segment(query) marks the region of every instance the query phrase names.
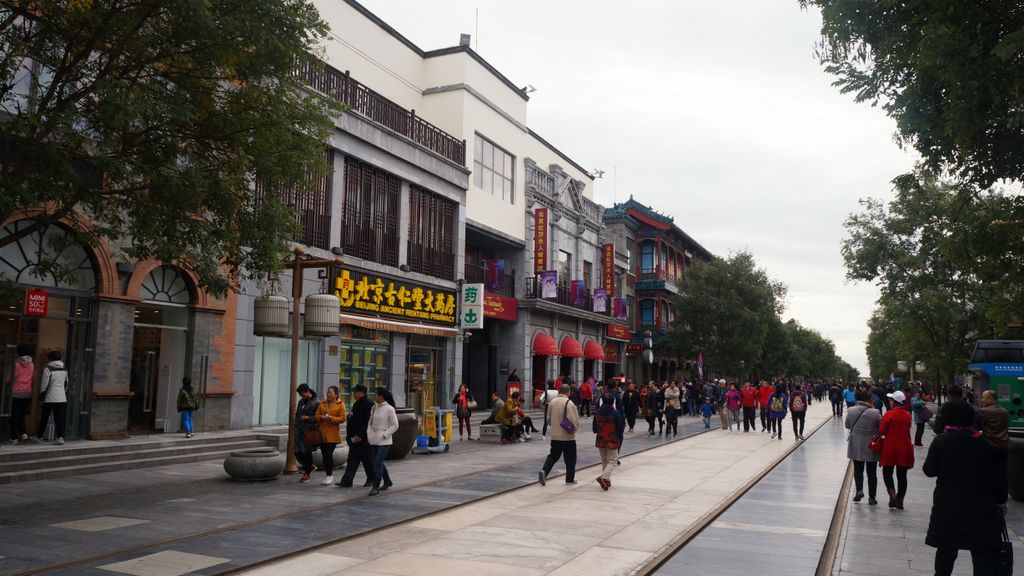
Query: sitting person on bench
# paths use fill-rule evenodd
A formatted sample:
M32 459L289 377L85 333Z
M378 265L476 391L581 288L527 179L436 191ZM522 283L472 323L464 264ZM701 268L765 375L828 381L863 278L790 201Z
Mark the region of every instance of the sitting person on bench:
M518 416L517 412L520 394L515 390L509 400L502 404L495 416L496 422L502 425L502 444L508 444L516 441L516 428L519 423L513 420L518 420Z
M504 402L500 397L497 392L493 392L490 397L491 411L491 415L480 423L483 425L493 424L497 423L497 416L499 412L504 404Z

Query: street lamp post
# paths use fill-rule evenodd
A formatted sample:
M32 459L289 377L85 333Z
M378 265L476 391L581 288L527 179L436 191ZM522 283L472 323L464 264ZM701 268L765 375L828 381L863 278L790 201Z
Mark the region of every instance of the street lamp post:
M293 276L293 305L291 319L291 365L290 378L288 430L285 474L295 474L298 470L294 451L295 435L295 413L297 401L295 391L298 386L299 338L303 274L303 269L319 269L342 265L342 260L337 258L329 260L323 259L306 258L304 249L300 246L295 246L291 260L285 260L284 265L292 268Z

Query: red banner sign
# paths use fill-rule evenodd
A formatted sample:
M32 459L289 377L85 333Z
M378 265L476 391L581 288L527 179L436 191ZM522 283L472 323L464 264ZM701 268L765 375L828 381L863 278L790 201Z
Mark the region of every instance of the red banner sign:
M642 344L633 344L631 343L626 345L626 355L634 355L642 353Z
M604 352L605 356L604 362L610 364L614 364L618 363L618 345L614 344L605 344L604 348Z
M606 326L606 338L628 341L631 339L631 333L628 326L617 324L611 324Z
M28 316L43 317L47 315L48 307L48 293L38 288L34 288L26 291L24 302L24 314Z
M608 293L608 297L614 297L615 291L615 272L614 268L615 260L615 248L614 244L604 244L602 247L602 286Z
M501 295L487 292L484 298L484 316L487 318L493 318L515 322L517 319L518 302L516 298Z
M547 208L537 208L534 213L535 222L534 243L534 270L539 273L548 269L548 262L547 258L548 248L548 218L549 214Z

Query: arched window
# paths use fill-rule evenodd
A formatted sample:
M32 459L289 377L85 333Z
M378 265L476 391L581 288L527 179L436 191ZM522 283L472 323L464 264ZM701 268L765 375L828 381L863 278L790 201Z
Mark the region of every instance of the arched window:
M143 281L140 288L140 298L145 301L189 305L192 301L192 295L188 281L180 270L174 267L165 265L154 269Z
M653 299L645 299L640 301L640 315L641 325L649 326L655 324L655 310L656 304Z
M55 288L65 288L92 292L96 286L95 272L91 258L84 247L74 239L69 231L57 225L49 225L42 229L36 231L0 248L0 276L21 284ZM5 237L26 229L34 224L34 220L20 220L5 226L0 233L0 237ZM69 276L55 275L53 270L41 265L44 261L49 264L55 262L71 273Z
M648 241L640 243L640 273L649 273L655 271L655 246L653 242Z

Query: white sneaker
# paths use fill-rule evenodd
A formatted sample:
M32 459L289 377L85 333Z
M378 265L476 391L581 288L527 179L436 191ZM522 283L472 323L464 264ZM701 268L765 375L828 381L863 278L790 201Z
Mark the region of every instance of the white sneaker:
M57 445L63 445L65 442L63 438L64 437L59 437L56 442Z
M333 476L327 476L321 483L322 486L329 486L333 484L334 483Z

